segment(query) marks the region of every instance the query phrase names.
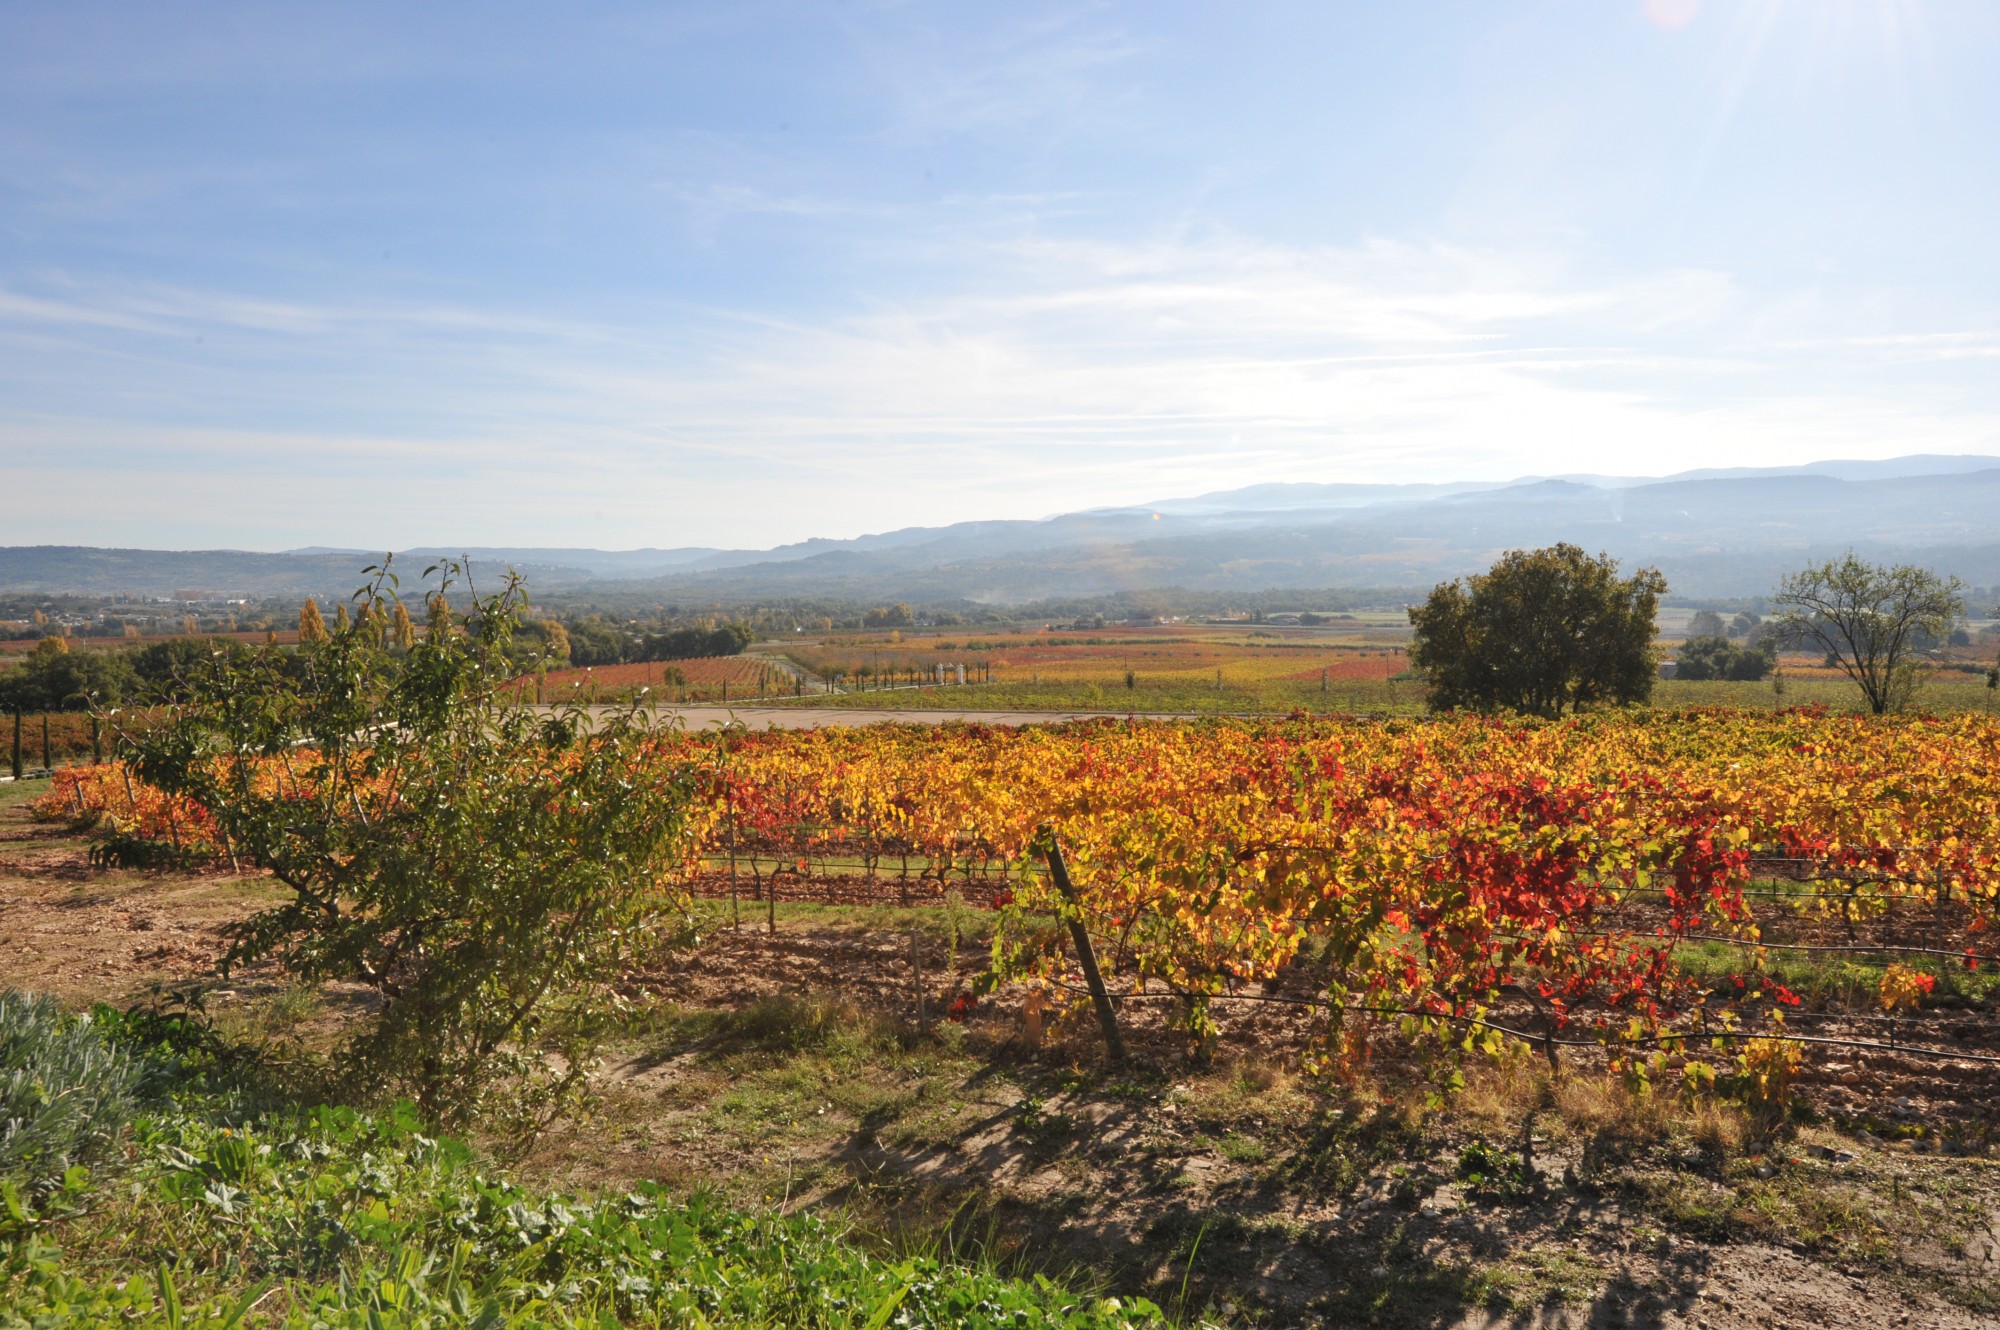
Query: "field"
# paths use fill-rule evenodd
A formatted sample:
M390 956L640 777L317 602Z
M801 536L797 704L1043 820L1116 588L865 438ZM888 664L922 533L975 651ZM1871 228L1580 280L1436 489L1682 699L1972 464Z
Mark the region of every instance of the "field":
M752 656L725 656L554 670L541 677L539 695L556 702L572 691L595 697L630 697L645 689L660 700L672 702L698 702L783 696L793 691L792 674L771 661Z
M816 680L837 680L834 705L871 708L949 705L988 709L1133 711L1170 714L1373 710L1421 699L1413 687L1387 683L1407 668L1401 645L1407 634L1386 619L1376 623L1356 619L1335 627L1174 625L1025 630L969 636L952 632L842 635L806 644L771 643L757 649L779 652ZM945 666L946 683L935 683L939 664ZM967 684L956 684L958 666L964 666Z
M1066 629L1050 628L972 635L957 630L831 635L806 643L765 642L754 649L792 662L812 680L809 705L869 709L1027 710L1182 715L1315 714L1420 715L1426 702L1423 684L1406 674L1407 623L1385 613L1314 626L1177 624ZM1656 687L1653 704L1664 707L1711 706L1769 710L1809 704L1852 710L1860 705L1859 689L1818 657L1795 654L1780 659L1780 679L1749 683L1664 680ZM1918 705L1936 712L1992 710L1995 696L1984 685L1991 650L1971 647L1949 653L1924 687ZM935 682L939 664L946 665L947 683ZM956 684L959 665L965 666L967 684Z
M615 1196L647 1180L758 1205L845 1215L864 1245L944 1232L1009 1269L1065 1268L1069 1279L1241 1324L1751 1324L1990 1323L2000 1185L1993 1174L2000 1059L1993 924L2000 863L2000 725L1975 716L1884 721L1810 712L1653 712L1552 725L1489 721L1098 723L1014 731L963 727L664 737L655 761L715 770L688 866L702 944L618 977L633 1007L591 1124L556 1130L521 1166L531 1183ZM150 978L202 979L217 922L270 897L269 882L207 870L141 874L88 867L82 831L96 808L199 854L200 810L130 805L117 772L71 771L42 797L43 823L20 826L1 932L29 943L20 979L74 999L128 995ZM346 994L300 991L271 971L208 986L229 1027L309 1053L349 1019ZM1045 826L1074 874L1075 914L1097 941L1131 1060L1110 1062L1067 944Z

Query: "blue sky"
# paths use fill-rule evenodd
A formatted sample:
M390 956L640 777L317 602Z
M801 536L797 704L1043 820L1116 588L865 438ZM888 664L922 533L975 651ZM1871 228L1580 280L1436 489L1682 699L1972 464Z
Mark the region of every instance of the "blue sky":
M974 518L1027 517L1271 481L1444 480L2000 450L2000 79L2000 7L1987 0L1588 0L1239 4L217 5L9 2L0 30L0 542L285 548L308 544L756 545Z

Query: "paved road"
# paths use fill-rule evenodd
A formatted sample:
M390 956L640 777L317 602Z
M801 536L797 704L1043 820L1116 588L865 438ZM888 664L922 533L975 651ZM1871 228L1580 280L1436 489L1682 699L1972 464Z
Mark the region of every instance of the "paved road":
M999 725L1037 724L1110 715L1121 717L1127 713L975 710L881 710L820 707L751 707L691 706L660 707L662 715L677 715L689 730L700 730L735 720L757 731L772 726L785 729L803 729L895 723L935 724L953 720ZM1153 719L1173 717L1148 716Z

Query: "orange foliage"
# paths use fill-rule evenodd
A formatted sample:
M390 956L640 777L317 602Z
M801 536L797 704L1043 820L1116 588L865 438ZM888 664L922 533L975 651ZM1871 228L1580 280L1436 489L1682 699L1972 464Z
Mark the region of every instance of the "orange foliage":
M1336 997L1455 1017L1478 1014L1504 988L1530 991L1553 1016L1615 1039L1715 1013L1672 962L1678 937L1718 929L1754 937L1741 892L1759 857L1776 859L1860 902L1950 895L1990 923L2000 900L2000 722L1979 716L1873 718L1804 708L1776 713L1708 709L1594 714L1556 722L1459 716L1383 723L1342 720L1081 723L1023 728L890 726L722 735L663 731L646 762L703 771L689 855L729 848L867 859L915 855L941 880L996 859L1011 862L1018 909L1044 915L1070 909L1036 869L1045 828L1069 858L1083 920L1115 944L1130 976L1198 996L1273 976L1307 948L1334 966ZM149 834L198 835L199 811L134 799L116 765L63 773L36 811L58 817L101 806ZM1054 974L1064 962L1054 951L1015 954L1017 972Z

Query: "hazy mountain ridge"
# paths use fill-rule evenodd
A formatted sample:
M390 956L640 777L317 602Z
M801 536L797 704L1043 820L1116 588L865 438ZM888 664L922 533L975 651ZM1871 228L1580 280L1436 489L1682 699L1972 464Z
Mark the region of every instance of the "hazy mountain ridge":
M537 590L648 592L670 599L750 599L785 596L1016 601L1174 586L1210 590L1276 587L1421 586L1483 568L1502 550L1566 541L1663 568L1682 595L1756 595L1804 560L1847 550L1927 562L1984 586L2000 582L2000 458L1925 456L1878 462L1828 462L1799 467L1690 472L1657 480L1565 477L1433 485L1263 485L1141 506L1092 510L1032 521L1001 520L906 528L845 540L816 538L762 551L685 547L621 551L520 547L419 547L396 555L407 579L444 555L469 555L480 574L515 566ZM167 596L186 589L227 595L346 594L378 552L316 548L276 553L41 547L0 548L0 590Z

